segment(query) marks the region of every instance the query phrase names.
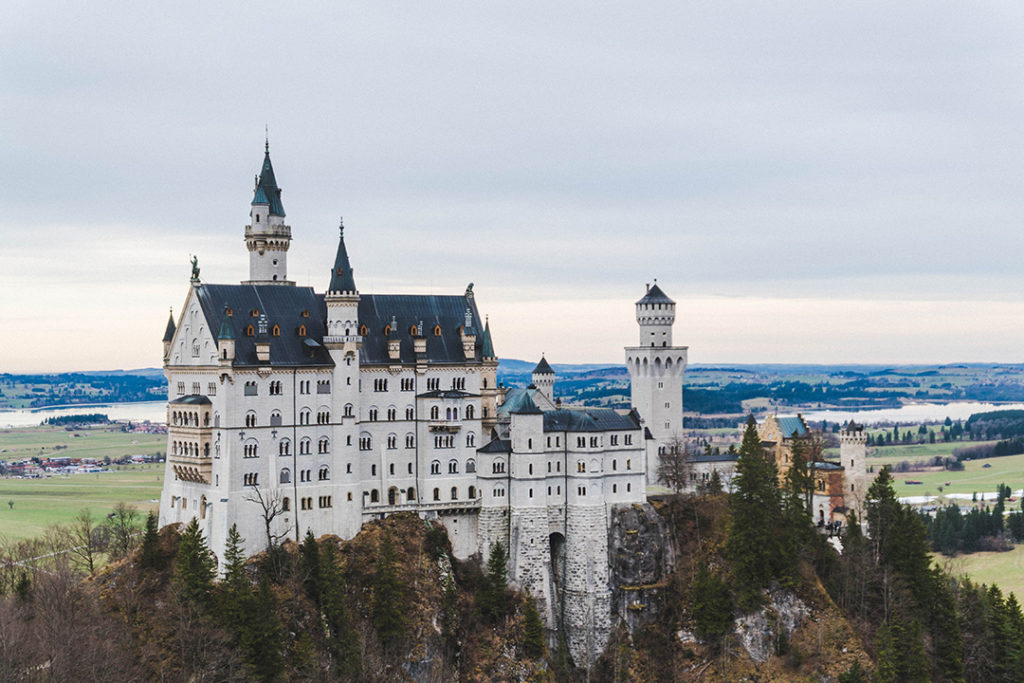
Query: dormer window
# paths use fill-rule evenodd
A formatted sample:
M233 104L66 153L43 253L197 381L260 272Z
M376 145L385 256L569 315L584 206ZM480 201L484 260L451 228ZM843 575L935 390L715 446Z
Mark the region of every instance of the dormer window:
M310 315L308 308L307 310L303 310L301 314L301 317L305 318L309 318L309 314Z
M280 336L280 329L279 325L275 324L272 328L272 336L276 337Z
M251 337L253 337L255 333L255 329L253 325L249 324L246 329L246 336Z
M255 308L251 310L251 316L254 317L259 317L259 313L258 309Z
M298 331L298 335L303 337L306 336L307 332L306 330L306 326L304 324L299 326Z
M391 327L390 323L385 326L383 333L386 336L390 335L391 331Z
M410 328L409 332L411 336L417 336L417 327L414 323Z
M439 324L435 325L434 332L434 336L438 337L441 336L441 328Z
M365 336L368 334L368 330L367 326L364 324L360 326L360 334L361 336Z
M229 308L226 308L225 311L226 315L230 317L233 316L233 309Z

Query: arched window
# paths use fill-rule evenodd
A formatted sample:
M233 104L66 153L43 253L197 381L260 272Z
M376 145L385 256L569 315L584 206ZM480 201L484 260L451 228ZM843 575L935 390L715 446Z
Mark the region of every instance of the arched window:
M396 408L392 406L387 409L387 421L395 421L397 414Z
M379 494L378 490L374 489L372 489L370 495L370 499L371 503L375 503L379 502Z
M368 330L367 326L364 324L362 325L361 325L359 329L359 333L361 336L365 336L368 334Z
M286 439L282 439L279 443L279 455L285 456L290 455L290 440Z
M307 455L311 453L311 439L308 437L304 437L300 440L299 449L299 455Z
M298 336L305 337L307 334L307 329L305 325L301 324L298 329L297 334L298 332Z
M286 512L290 511L290 498L284 497L282 500L282 512Z
M410 406L406 408L405 415L406 420L413 420L414 418L414 411L413 407Z
M434 332L434 336L437 337L441 336L441 328L439 324L435 325Z
M431 462L431 474L440 474L441 464L439 460L435 460Z
M451 474L456 474L459 472L458 461L455 459L451 459L448 464L448 472Z
M330 472L328 466L324 465L319 468L318 475L318 481L326 481L330 479Z
M254 325L250 324L246 327L246 331L245 333L247 337L253 337L255 332Z
M369 417L369 421L377 421L378 417L378 409L375 407L371 407L368 412Z
M409 487L406 492L406 497L407 501L416 501L415 495L415 491L414 487Z
M470 500L474 500L477 496L476 495L476 491L475 486L469 486L468 491L468 497Z
M452 501L458 500L458 498L457 487L452 487L450 492L451 500L454 500Z
M466 407L465 416L468 421L474 419L474 406L470 405Z
M321 437L318 442L318 454L325 454L329 453L329 439L326 437Z
M287 484L291 482L290 475L290 470L287 468L282 468L280 472L279 483L283 484Z
M397 435L392 433L387 436L387 441L386 441L388 449L397 449Z
M439 420L439 407L435 405L431 407L430 415L432 420Z
M469 432L466 436L466 446L471 447L475 446L475 432Z
M433 500L435 501L439 501L440 499L440 493L439 488L434 488L433 491Z
M348 403L344 407L344 417L353 417L353 412L354 408L353 404Z
M466 473L476 473L476 465L474 459L467 460L465 469Z

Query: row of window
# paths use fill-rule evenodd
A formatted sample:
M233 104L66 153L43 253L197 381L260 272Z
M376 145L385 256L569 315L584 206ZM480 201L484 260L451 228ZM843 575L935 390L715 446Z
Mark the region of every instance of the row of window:
M281 468L279 476L279 483L284 484L291 483L291 472L289 468ZM328 466L324 465L318 469L318 481L326 481L330 480L330 470ZM312 481L312 469L299 470L300 480L303 483Z
M182 411L172 411L171 418L172 424L176 426L181 426L200 427L200 415L198 412ZM202 426L208 427L210 422L210 417L209 413L203 413Z
M202 449L198 443L191 442L173 441L171 451L173 455L195 457L199 457L201 452L203 457L210 457L210 443L203 444Z
M186 384L182 380L177 383L177 395L181 396L185 395ZM193 382L191 386L191 394L196 395L201 395L200 382ZM208 382L207 395L211 396L216 395L216 382Z
M589 448L598 448L603 446L603 437L597 436L589 436ZM577 448L586 448L588 444L588 439L584 436L577 436ZM633 434L625 434L623 439L624 445L632 445L633 441ZM610 436L610 445L615 446L619 445L619 435L614 434ZM551 437L548 437L548 446L551 447Z
M255 396L259 394L258 382L254 380L244 382L243 393L246 396ZM275 396L283 394L283 383L279 380L271 380L268 385L268 391L269 395ZM316 394L330 394L331 390L330 385L330 380L316 380ZM312 393L312 386L313 380L299 380L298 385L299 393L305 395ZM183 390L183 383L179 383L180 386ZM215 387L212 382L209 387ZM214 391L210 391L211 396ZM198 393L197 390L192 393ZM198 387L197 383L194 387Z
M459 462L455 458L448 461L448 474L459 474ZM431 474L436 475L441 473L441 462L438 460L432 460L430 468ZM476 466L474 458L467 460L465 469L466 473L476 473Z

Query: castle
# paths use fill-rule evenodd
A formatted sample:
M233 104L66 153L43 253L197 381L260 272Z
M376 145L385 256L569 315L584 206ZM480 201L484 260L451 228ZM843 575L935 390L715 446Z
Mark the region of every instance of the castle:
M222 560L228 529L236 524L250 554L284 538L299 539L308 531L351 539L365 522L406 510L445 525L457 558L486 553L499 540L508 549L510 578L534 596L549 626L561 628L578 662L601 650L611 628L608 541L612 508L645 502L656 454L672 447L682 428L682 380L687 348L671 345L676 306L655 284L635 306L641 341L625 351L631 379L632 411L564 406L554 401L555 374L545 358L536 366L529 389L507 390L497 384L498 361L488 323L481 319L472 285L454 295L376 295L359 292L340 227L336 253L324 294L288 280L287 255L292 238L267 146L244 234L249 256L249 279L235 286L203 283L195 260L190 288L177 321L170 317L164 337L164 369L168 384L168 456L160 512L160 525L198 520L214 553Z

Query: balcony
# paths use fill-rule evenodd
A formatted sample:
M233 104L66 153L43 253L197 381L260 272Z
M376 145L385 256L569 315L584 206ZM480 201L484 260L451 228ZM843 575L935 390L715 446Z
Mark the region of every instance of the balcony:
M205 456L169 455L168 459L175 474L179 480L203 484L210 484L212 472L212 458Z
M451 433L459 431L462 426L462 420L446 419L442 419L438 420L429 420L428 427L431 432L447 432Z

